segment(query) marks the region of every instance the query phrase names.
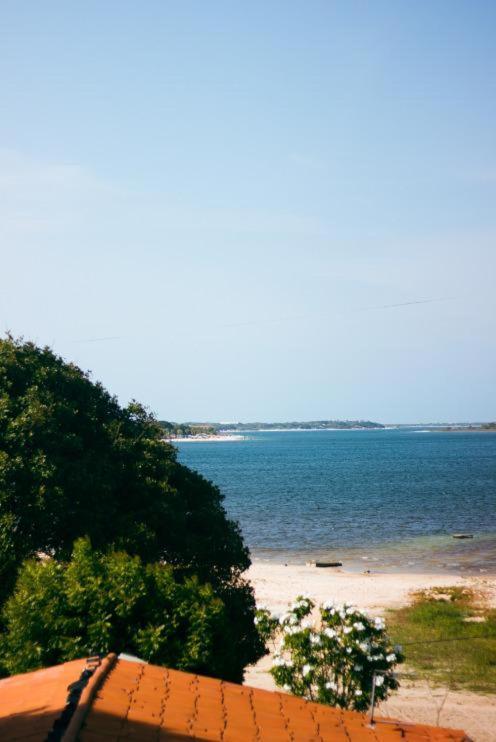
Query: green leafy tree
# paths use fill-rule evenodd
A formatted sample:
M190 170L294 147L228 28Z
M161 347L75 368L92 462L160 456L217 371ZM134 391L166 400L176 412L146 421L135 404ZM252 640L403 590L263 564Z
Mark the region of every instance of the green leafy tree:
M97 553L92 548L88 538L76 541L71 559L64 563L51 559L26 561L20 571L14 591L2 610L6 629L0 637L0 664L9 673L19 673L97 653L125 652L137 655L146 660L170 667L202 673L223 674L222 658L228 619L224 604L209 584L201 584L196 577L177 579L172 567L158 563L144 564L138 556L132 557L124 552Z
M244 666L256 660L264 650L253 623L255 607L253 591L241 576L251 561L237 525L226 517L221 492L203 477L177 462L175 448L163 442L163 427L135 401L124 408L106 390L75 365L64 361L49 349L9 337L0 341L0 604L10 595L22 560L42 553L58 559L68 559L75 539L88 535L97 551L113 546L150 563L164 560L184 576L196 575L201 582L209 582L218 597L223 601L231 630L224 665L225 679L241 680Z
M276 683L289 693L322 703L359 711L367 710L370 706L373 683L375 675L375 696L377 701L386 699L390 692L399 686L393 672L396 664L402 662L403 658L399 647L392 647L382 618L374 618L352 606L336 604L330 601L319 607L320 617L316 626L310 617L315 605L311 600L300 596L286 614L276 620L265 608L257 611L256 622L263 640L279 640L271 671Z

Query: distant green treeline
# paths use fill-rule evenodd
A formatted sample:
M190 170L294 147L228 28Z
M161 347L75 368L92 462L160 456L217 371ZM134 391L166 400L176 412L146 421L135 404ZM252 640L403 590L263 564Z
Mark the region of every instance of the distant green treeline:
M367 420L319 420L303 422L294 421L288 422L258 422L242 423L238 422L228 423L216 423L212 422L198 423L179 423L159 421L169 437L184 436L204 434L214 434L220 430L231 431L286 429L308 430L313 429L366 429L385 428L383 424Z
M165 421L159 421L159 423L165 431L166 437L174 438L177 437L184 437L198 435L212 435L216 433L218 428L214 427L213 425L200 423L180 423Z

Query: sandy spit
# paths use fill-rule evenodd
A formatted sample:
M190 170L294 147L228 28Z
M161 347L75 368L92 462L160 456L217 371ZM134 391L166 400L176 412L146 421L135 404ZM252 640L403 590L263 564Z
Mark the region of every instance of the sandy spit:
M218 434L220 435L204 435L177 437L169 439L164 439L168 442L173 444L178 443L219 443L245 440L245 436L236 434L228 435Z

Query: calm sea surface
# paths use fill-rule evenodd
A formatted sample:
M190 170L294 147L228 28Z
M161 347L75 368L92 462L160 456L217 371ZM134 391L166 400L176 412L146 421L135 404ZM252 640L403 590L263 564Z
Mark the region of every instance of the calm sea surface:
M449 571L496 572L496 433L444 433L402 429L398 430L286 432L249 433L244 441L216 443L177 443L180 460L201 473L221 488L229 515L240 523L245 539L255 558L301 563L311 558L339 559L350 569ZM457 541L451 537L456 532L474 533L474 540Z

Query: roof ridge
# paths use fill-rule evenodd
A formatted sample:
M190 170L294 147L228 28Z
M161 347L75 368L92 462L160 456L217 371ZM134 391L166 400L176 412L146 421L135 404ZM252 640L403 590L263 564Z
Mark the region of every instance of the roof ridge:
M92 656L86 659L86 665L80 674L79 678L67 686L68 693L66 705L60 714L55 720L45 739L45 742L73 742L76 737L96 691L116 660L116 655L110 654L105 657L98 655Z
M80 692L79 701L72 715L72 717L62 737L62 742L76 742L77 737L85 718L91 707L94 696L100 687L110 671L114 666L117 660L117 654L111 653L105 657L100 659L99 664L93 669L92 674Z

